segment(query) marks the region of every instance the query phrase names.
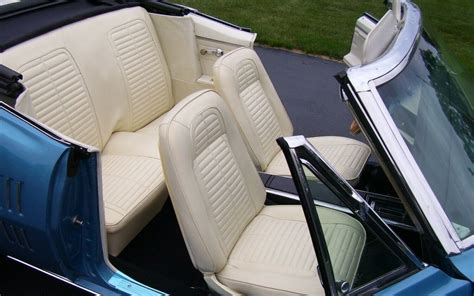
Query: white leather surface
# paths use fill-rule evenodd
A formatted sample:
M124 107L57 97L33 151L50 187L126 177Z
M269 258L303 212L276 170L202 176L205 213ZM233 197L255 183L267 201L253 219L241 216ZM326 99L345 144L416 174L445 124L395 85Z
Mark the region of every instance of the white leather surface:
M202 71L199 59L198 47L196 41L193 19L189 15L182 17L170 16L155 14L149 14L152 20L165 55L167 61L171 61L169 64L173 87L173 93L176 101L180 101L181 99L195 91L205 88L206 86L197 82L202 75Z
M92 101L79 69L73 58L68 50L62 48L58 48L42 56L36 57L16 69L25 76L23 82L29 89L29 93L36 118L47 125L56 130L87 144L98 147L103 147L103 142L100 135L99 127Z
M369 32L363 46L362 53L362 64L367 64L375 60L381 56L386 50L392 42L394 38L399 32L397 17L396 19L395 15L392 10L388 10L384 16L380 20L377 24L374 29Z
M179 103L168 113L160 126L160 150L167 186L189 251L196 267L204 273L215 273L223 268L236 241L251 219L260 211L266 195L263 185L251 161L231 114L224 101L215 92L206 91L190 96Z
M308 138L308 141L313 145L344 179L348 181L356 181L360 175L361 172L370 155L371 151L369 146L359 141L343 137L326 136L324 137L318 137ZM291 176L286 160L281 150L271 161L268 166L266 172L270 174L284 176Z
M136 131L136 133L152 135L154 135L157 142L158 144L159 136L158 138L159 132L159 126L164 117L165 117L166 113L154 120L144 127Z
M318 264L305 219L301 206L266 206L250 224L244 232L231 254L225 268L217 274L218 279L231 288L245 294L254 295L324 295L324 291L320 283L316 269ZM346 214L323 208L317 208L322 224L332 262L336 280L344 280L352 285L365 243L366 236L365 231L360 223Z
M33 109L32 115L42 122L68 136L102 150L102 169L103 193L109 252L117 256L126 245L160 210L167 197L158 151L158 118L174 105L168 68L148 13L142 8L137 7L119 10L93 17L58 29L18 45L0 54L0 62L24 75L24 83L28 87Z
M170 16L151 13L150 15L161 43L164 54L167 60L170 61L169 66L172 79L173 93L176 101L179 101L191 93L207 88L212 87L212 81L205 81L210 83L203 83L202 77L212 76L212 68L218 57L213 54L208 54L204 55L200 54L200 49L213 49L218 48L228 52L239 47L252 47L257 34L240 31L223 24L216 23L205 18L191 13L185 16Z
M160 149L166 181L176 214L189 252L195 266L208 278L216 274L219 281L238 293L253 295L292 295L301 294L324 295L316 270L317 262L301 206L264 206L265 191L229 109L222 98L212 91L204 91L190 96L177 104L163 119L160 126ZM328 241L328 247L334 266L336 278L353 282L365 241L365 231L357 221L345 214L323 208L318 209Z
M157 39L152 37L155 29L141 19L136 19L116 27L109 31L109 37L114 48L115 54L120 65L127 88L127 96L130 104L131 121L132 123L131 130L135 130L142 127L168 110L174 105L171 94L171 86L168 72L162 53L158 49L158 44Z
M244 294L253 295L286 295L290 294L307 295L324 295L324 291L320 283L316 270L317 262L306 222L300 206L266 206L252 221L245 230L232 252L225 268L216 275L219 280L231 288Z
M212 40L217 41L224 43L231 44L243 47L247 47L252 48L257 35L256 33L251 33L243 31L230 27L226 25L217 24L213 21L201 16L194 14L190 14L194 24L195 30L195 35L200 38Z
M235 115L257 168L270 174L279 175L290 175L284 156L276 142L277 137L293 135L292 125L287 113L257 54L253 50L246 48L240 48L225 55L217 61L214 67L214 75L216 89L226 100ZM317 137L309 139L323 154L340 174L349 181L357 180L370 154L370 148L365 144L348 138L336 137Z
M278 136L290 136L293 132L293 127L284 107L269 77L255 51L245 48L239 48L221 57L214 66L214 76L216 88L230 106L233 114L235 115L247 142L257 167L265 172L270 161L278 153L279 148L275 141Z

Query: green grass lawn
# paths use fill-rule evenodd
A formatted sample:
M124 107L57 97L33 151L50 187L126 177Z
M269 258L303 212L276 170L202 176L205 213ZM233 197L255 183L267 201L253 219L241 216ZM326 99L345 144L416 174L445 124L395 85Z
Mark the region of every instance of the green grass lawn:
M203 12L245 27L249 27L258 34L257 42L265 45L290 49L297 49L307 53L328 56L339 60L349 51L355 22L360 15L366 11L377 17L381 17L386 10L382 0L257 0L171 0L171 1L193 7ZM473 76L474 70L474 18L470 17L474 10L474 0L417 0L422 8L424 19L428 20L430 30L438 32L444 44L450 50L458 61L465 65L465 69Z

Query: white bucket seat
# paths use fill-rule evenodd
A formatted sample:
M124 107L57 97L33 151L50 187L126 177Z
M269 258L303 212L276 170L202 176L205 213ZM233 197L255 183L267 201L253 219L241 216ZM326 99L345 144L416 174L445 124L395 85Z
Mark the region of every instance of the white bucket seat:
M261 61L253 49L239 48L224 55L214 64L214 78L216 89L228 103L240 126L257 168L270 174L288 176L290 173L282 152L274 140L279 137L293 135L293 127L289 117ZM344 137L326 136L324 137L314 137L308 139L315 148L323 155L342 177L353 183L357 181L366 162L371 152L370 147L359 141Z
M203 91L189 96L174 107L161 121L159 146L167 187L189 252L195 267L202 272L208 285L220 294L281 295L325 295L317 274L317 261L303 212L300 206L264 206L266 192L246 147L233 116L224 100L212 91ZM333 210L318 208L334 268L336 279L353 283L365 242L366 232L359 222L348 215Z

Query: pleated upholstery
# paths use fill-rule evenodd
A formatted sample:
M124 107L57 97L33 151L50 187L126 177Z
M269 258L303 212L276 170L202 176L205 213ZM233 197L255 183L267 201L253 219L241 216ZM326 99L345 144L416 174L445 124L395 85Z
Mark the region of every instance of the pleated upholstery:
M343 178L352 183L355 183L360 175L362 170L370 155L371 151L368 145L358 141L349 138L332 136L330 137L318 137L308 138L308 140L321 154L329 163ZM267 168L266 172L274 175L289 176L291 175L285 158L283 152L280 151L271 161Z
M271 294L280 295L296 294L313 295L325 295L316 271L318 264L303 212L301 206L266 206L252 221L245 230L234 248L224 269L218 273L218 278L228 286L246 294L259 295ZM365 243L366 235L365 230L359 222L346 214L324 208L317 208L325 236L336 280L344 280L351 284L354 280Z
M99 127L92 101L82 76L77 66L70 53L65 49L58 49L31 61L22 66L19 70L24 76L23 82L28 89L36 115L37 119L54 129L79 141L102 149L103 145L100 135Z
M163 63L158 53L158 46L154 41L148 27L143 20L135 20L111 30L110 35L126 84L131 106L132 126L133 130L139 129L170 109L173 104L171 97L171 93L166 80Z
M217 60L214 66L214 78L216 88L230 106L244 135L248 149L252 156L256 167L260 170L273 175L289 176L290 173L282 152L276 142L277 138L293 135L293 127L290 119L264 67L254 50L247 48L239 48L225 54ZM337 137L315 137L309 139L323 155L342 177L351 182L356 183L372 150L366 144L349 138Z
M0 62L24 75L23 82L28 89L28 108L25 112L57 131L82 143L97 147L102 155L102 190L105 207L105 220L107 228L109 254L118 255L123 249L160 210L164 202L168 197L162 172L158 149L158 125L160 117L174 105L168 68L152 22L147 11L140 7L132 7L94 16L57 29L11 48L0 54Z
M263 152L264 162L269 163L275 154L280 150L275 140L277 138L282 134L278 121L260 81L255 63L251 60L244 60L238 69L236 76L238 80L240 97L250 118L254 125L260 147Z
M160 124L160 153L171 199L188 249L195 267L202 272L205 280L212 288L218 282L238 293L249 295L324 295L317 272L317 260L301 206L264 206L266 193L231 113L222 98L212 91L203 91L191 95L181 101L169 112ZM346 214L318 207L318 212L327 235L329 251L333 260L337 280L353 282L365 242L365 231L358 221Z
M103 155L102 160L103 191L106 220L106 224L109 228L120 223L125 216L136 210L138 206L152 194L164 181L160 160L141 156L119 155Z

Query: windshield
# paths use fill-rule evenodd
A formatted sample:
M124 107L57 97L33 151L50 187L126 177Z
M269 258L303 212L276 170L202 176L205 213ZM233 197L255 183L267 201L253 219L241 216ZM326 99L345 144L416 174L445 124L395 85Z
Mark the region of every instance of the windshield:
M411 60L405 69L395 79L377 88L395 123L425 177L461 239L468 237L474 229L474 140L473 99L472 93L466 93L459 85L457 76L442 59L439 50L425 33L421 38Z

